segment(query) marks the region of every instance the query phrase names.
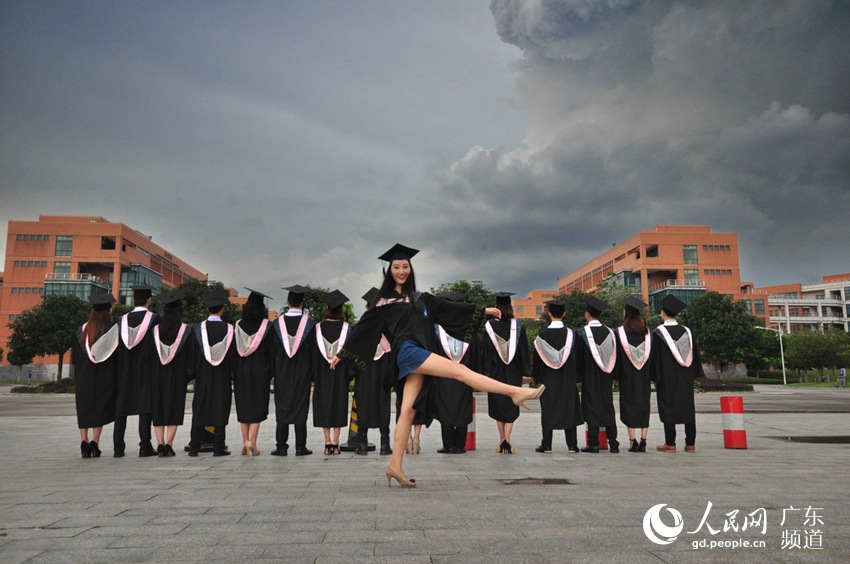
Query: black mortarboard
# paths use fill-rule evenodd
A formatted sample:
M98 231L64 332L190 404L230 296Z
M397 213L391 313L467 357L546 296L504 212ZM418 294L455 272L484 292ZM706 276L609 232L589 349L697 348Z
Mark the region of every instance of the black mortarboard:
M113 295L108 293L106 294L89 295L89 301L92 305L94 310L98 311L102 311L110 309L112 305L116 301Z
M294 300L299 303L303 298L305 294L309 292L310 289L304 286L296 284L291 286L281 288L284 290L287 290L289 293L286 300L290 301Z
M331 310L340 307L348 302L348 298L343 293L338 290L334 290L324 295L323 300Z
M409 260L420 251L397 243L387 251L377 258L381 260L388 262L395 260L405 259Z
M461 292L453 291L448 291L443 293L438 296L448 301L457 302L463 302L466 298L466 294Z
M250 292L247 301L253 303L264 305L264 298L274 299L269 296L261 292L252 289L247 287L243 287Z
M548 308L550 315L557 317L563 317L566 309L566 304L557 300L553 299L545 302Z
M213 290L202 295L202 300L205 306L209 309L224 305L229 301L229 294L226 290L220 289L222 290Z
M624 303L624 308L636 314L640 314L648 305L642 301L634 296L628 296Z
M152 296L153 287L149 285L138 285L132 287L133 295L135 300L147 299Z
M157 295L157 299L165 305L175 304L173 303L181 302L184 297L183 293L180 289L175 289L168 292Z
M677 316L677 315L688 306L685 303L674 295L670 294L665 297L660 303L664 312L673 317Z
M494 294L495 298L495 302L496 306L511 306L511 296L516 295L512 292L497 292Z
M605 309L607 309L607 305L605 302L594 296L587 296L585 299L586 312L595 318L598 318Z
M362 299L370 305L374 300L379 291L377 288L373 287L363 295Z

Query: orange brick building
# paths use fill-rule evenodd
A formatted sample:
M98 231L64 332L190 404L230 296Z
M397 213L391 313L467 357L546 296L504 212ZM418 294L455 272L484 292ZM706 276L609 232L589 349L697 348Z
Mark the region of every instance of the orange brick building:
M129 304L132 297L131 286L147 284L163 290L177 286L190 278L206 280L206 275L153 242L151 237L120 223L114 223L97 216L52 216L40 215L38 221L10 221L8 227L5 266L0 287L0 344L5 348L11 332L7 326L18 314L40 303L44 294L72 294L86 301L90 295L111 292L119 301ZM46 358L35 362L52 363L56 359Z
M667 294L673 294L687 303L708 291L714 291L746 302L755 316L767 319L767 292L754 290L752 282L741 282L740 272L737 233L714 233L709 226L659 225L635 235L608 250L593 260L558 280L558 293L569 294L572 290L591 291L606 279L631 289L633 293L649 304L651 313L656 315L660 310L660 302Z
M770 324L780 325L783 333L823 330L829 328L850 331L850 273L823 276L821 282L812 284L795 283L763 287L759 289L769 295L769 306Z

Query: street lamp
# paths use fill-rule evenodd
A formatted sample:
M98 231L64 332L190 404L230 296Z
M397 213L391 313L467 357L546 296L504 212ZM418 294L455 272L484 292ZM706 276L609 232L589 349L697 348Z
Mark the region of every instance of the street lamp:
M786 370L784 356L784 348L782 336L783 336L782 327L782 323L776 323L778 329L774 329L771 327L766 327L756 326L757 329L773 331L778 333L779 337L781 358L783 378L783 385L787 385Z

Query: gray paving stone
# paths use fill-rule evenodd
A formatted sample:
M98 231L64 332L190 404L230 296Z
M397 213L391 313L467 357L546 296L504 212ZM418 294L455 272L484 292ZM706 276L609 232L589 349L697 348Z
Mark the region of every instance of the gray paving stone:
M424 430L421 455L405 457L405 470L419 481L416 489L387 488L383 475L389 457L344 455L278 458L267 455L275 441L273 420L260 427L260 457L242 457L236 452L237 426L230 424L232 457L191 459L182 452L172 459L138 459L131 448L123 460L110 457L111 427L104 430L104 458L80 460L74 417L49 413L4 416L3 405L17 400L0 389L0 448L22 443L32 446L0 466L0 533L0 562L196 562L246 560L307 563L326 562L536 562L829 562L850 561L850 493L845 485L850 452L845 445L788 443L787 436L845 434L850 426L850 393L846 390L791 390L768 388L745 396L745 404L759 408L746 416L750 449L724 449L718 395L698 394L698 453L669 455L653 452L664 436L656 414L652 417L649 442L652 452L569 456L557 442L555 454L542 455L532 451L540 439L539 413L523 413L514 429L515 456L495 454L496 429L486 415L486 398L479 397L477 428L479 450L461 456L439 455L439 427ZM823 550L782 549L781 512L790 506L821 508ZM645 537L642 522L648 509L662 502L682 513L684 529L672 545L658 546ZM768 533L688 533L697 526L710 501L709 525L722 529L726 513L735 510L745 513L764 507L768 513ZM764 549L693 549L691 541L704 538L765 540ZM309 446L321 445L321 430L310 429ZM73 398L51 398L68 405L57 413L73 413ZM186 444L188 431L180 428L176 445ZM545 484L546 479L567 479L569 484Z

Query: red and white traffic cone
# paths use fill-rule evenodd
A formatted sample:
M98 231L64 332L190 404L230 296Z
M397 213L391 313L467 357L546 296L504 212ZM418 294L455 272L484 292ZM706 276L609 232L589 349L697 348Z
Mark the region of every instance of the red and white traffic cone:
M723 425L724 447L728 449L747 449L747 438L745 428L743 402L742 396L724 396L720 398Z
M472 404L472 421L468 427L465 446L465 450L470 451L476 450L476 414L477 414L475 397L473 395Z

